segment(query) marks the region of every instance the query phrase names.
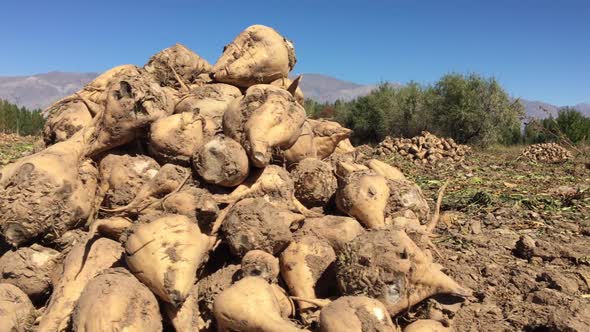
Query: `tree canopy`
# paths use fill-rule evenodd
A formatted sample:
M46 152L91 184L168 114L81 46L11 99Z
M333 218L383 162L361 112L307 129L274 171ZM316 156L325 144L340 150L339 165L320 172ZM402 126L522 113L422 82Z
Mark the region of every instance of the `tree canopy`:
M514 101L495 79L482 77L475 74L468 75L448 74L432 85L425 86L412 82L402 87L397 88L385 83L366 96L361 97L349 102L336 102L332 104L320 104L308 101L306 109L311 117L324 117L328 115L345 126L354 130L353 141L358 144L363 143L377 143L387 136L397 136L410 137L418 135L424 129L439 135L454 138L457 142L482 146L487 146L497 143L517 143L520 138L520 119L524 114L524 108L518 100Z
M534 143L555 142L563 139L567 139L573 143L590 143L590 118L585 116L581 112L569 107L564 107L558 111L557 117L550 116L544 119L534 119L526 123L524 134L524 141L527 143Z
M0 100L0 132L7 133L13 133L23 135L39 135L42 131L45 120L41 114L41 110L29 110L24 107L19 107L16 105L12 104L5 100Z

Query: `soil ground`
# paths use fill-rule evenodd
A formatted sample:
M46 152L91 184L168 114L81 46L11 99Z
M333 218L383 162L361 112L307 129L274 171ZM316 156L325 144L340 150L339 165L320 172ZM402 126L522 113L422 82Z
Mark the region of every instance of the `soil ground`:
M12 134L7 134L0 132L0 170L4 166L21 157L31 154L40 143L35 143L41 141L41 137L27 136L20 136ZM4 241L0 241L0 253L3 253L10 248Z
M438 190L445 180L449 180L442 207L443 214L433 238L440 254L437 260L455 280L474 291L474 296L464 301L448 297L438 297L424 301L397 319L402 326L418 318L430 318L444 320L456 331L590 331L590 163L588 151L574 160L558 164L535 163L517 159L521 148L516 147L484 151L475 151L459 164L444 164L436 167L416 165L398 157L380 158L397 166L411 179L418 182L433 207ZM35 138L21 138L0 134L0 167L33 151Z
M32 136L20 136L12 134L5 134L0 132L0 168L21 157L29 154L33 151L37 141L41 142L41 138Z
M590 161L587 151L571 161L557 164L544 164L518 160L521 148L515 147L484 151L475 151L461 164L449 164L436 167L418 166L397 157L381 158L399 167L410 178L420 185L433 206L439 187L449 179L442 206L443 215L432 239L441 255L437 260L456 281L474 290L474 296L460 305L448 298L431 299L411 310L400 318L400 323L420 317L431 317L435 319L447 319L455 331L590 331Z

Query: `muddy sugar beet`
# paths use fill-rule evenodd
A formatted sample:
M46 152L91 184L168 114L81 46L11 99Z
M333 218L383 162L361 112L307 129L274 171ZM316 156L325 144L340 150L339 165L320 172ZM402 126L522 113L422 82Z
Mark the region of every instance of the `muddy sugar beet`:
M434 259L429 244L431 209L419 187L393 165L373 159L359 165L359 152L349 141L352 131L331 120L307 118L300 84L306 77L288 78L296 62L294 43L270 27L254 25L237 34L213 65L180 43L154 54L143 67L124 65L110 69L78 92L53 104L45 112L48 118L44 131L45 149L0 168L0 274L0 331L38 330L43 332L120 330L137 331L357 331L400 331L399 316L421 301L443 292L466 297L470 292L444 273ZM420 138L396 141L394 150L423 161L447 154L462 156L464 151L453 142L425 134ZM414 330L423 323L406 327Z

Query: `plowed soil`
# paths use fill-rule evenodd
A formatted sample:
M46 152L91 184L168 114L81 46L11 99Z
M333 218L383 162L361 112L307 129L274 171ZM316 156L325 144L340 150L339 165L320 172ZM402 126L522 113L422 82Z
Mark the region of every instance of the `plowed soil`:
M436 167L418 166L396 157L381 158L401 168L404 173L420 185L433 207L438 189L446 179L450 181L442 206L443 215L432 239L441 255L436 260L445 267L448 273L463 285L474 290L475 296L461 303L451 297L431 299L412 309L400 318L402 325L417 318L428 317L447 320L454 331L590 331L590 161L587 153L581 154L574 160L559 164L546 164L517 160L521 148L504 148L499 150L472 153L462 164L447 164Z
M449 163L436 166L416 165L396 156L380 156L379 158L400 168L408 178L418 183L433 206L438 190L446 180L450 181L442 205L443 214L432 240L438 249L437 262L445 267L447 273L464 286L474 290L474 296L464 301L450 297L432 298L412 308L397 320L402 326L419 318L431 318L445 321L456 331L590 331L590 166L589 151L561 164L547 164L518 160L521 148L503 148L498 150L475 151L460 163ZM34 139L0 136L0 166L32 152Z

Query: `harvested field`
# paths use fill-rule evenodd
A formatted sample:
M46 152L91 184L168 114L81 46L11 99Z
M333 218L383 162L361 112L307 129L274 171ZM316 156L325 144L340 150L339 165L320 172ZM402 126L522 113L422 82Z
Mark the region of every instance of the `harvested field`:
M590 331L590 165L585 153L557 164L518 158L517 148L478 151L426 132L412 139L391 139L376 150L366 145L356 151L349 141L352 131L329 119L308 119L298 85L302 78L286 80L297 60L293 43L271 28L255 24L236 36L213 66L179 43L154 55L143 68L130 65L110 69L73 96L62 99L48 109L43 148L32 138L0 135L0 287L0 319L10 331L101 331L105 329L143 331L331 331Z
M36 142L41 142L40 137L26 136L20 136L13 134L8 134L0 133L0 166L8 164L13 161L21 157L32 153Z
M561 164L556 164L517 160L521 147L513 147L473 153L466 161L458 165L445 165L435 168L427 166L419 167L400 158L388 161L400 167L404 174L418 183L432 203L440 186L446 179L450 181L442 206L443 214L433 240L441 255L439 259L453 278L475 291L474 297L460 307L445 307L434 301L426 301L422 307L411 310L405 317L420 317L430 310L435 318L441 312L454 316L453 327L458 331L584 331L590 329L590 226L590 166L588 157L581 156Z

